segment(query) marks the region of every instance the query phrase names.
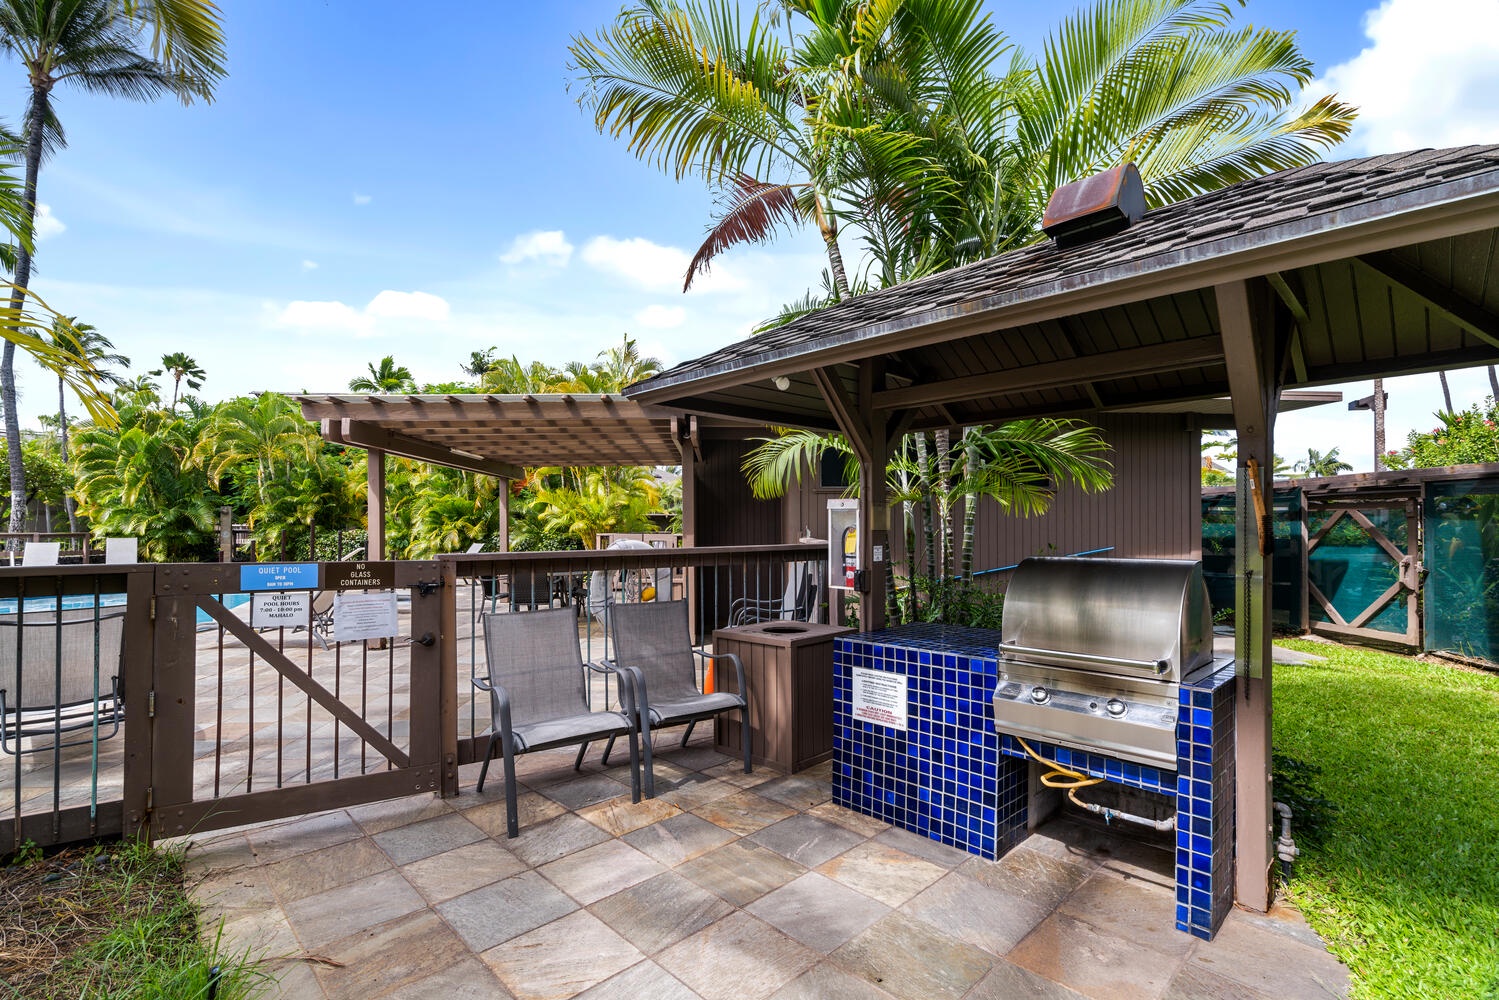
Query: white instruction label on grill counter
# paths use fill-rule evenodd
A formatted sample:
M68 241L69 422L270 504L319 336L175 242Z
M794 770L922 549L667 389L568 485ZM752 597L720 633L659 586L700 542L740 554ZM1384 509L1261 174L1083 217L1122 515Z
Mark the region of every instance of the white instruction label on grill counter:
M852 715L855 720L869 722L903 731L908 729L907 705L908 701L908 680L907 675L862 668L852 668Z

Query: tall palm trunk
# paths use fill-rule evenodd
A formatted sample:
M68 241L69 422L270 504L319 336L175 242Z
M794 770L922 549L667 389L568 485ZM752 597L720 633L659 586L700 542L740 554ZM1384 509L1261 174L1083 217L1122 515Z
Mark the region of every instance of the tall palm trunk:
M21 531L24 523L26 503L26 481L22 454L14 370L15 342L7 340L0 355L0 404L4 410L4 425L9 466L11 508L8 529L11 533ZM26 127L24 196L25 225L29 235L33 230L36 211L36 190L42 152L42 127L46 118L48 88L34 81L31 105ZM18 250L10 303L13 316L19 317L29 282L32 259L26 240ZM19 334L19 325L12 330Z
M59 376L59 410L58 414L60 435L60 452L63 465L66 467L69 454L69 447L68 428L65 409L65 380ZM76 511L76 500L68 493L64 491L64 506L69 520L70 532L76 534L78 530L78 523Z
M952 461L950 431L945 428L934 431L934 438L938 472L937 493L939 500L939 556L940 570L937 578L945 582L952 574L951 501L951 485Z
M976 514L978 505L978 495L970 491L965 496L963 531L959 575L964 579L971 578L974 552ZM976 428L968 427L963 430L965 466L964 476L974 476L979 466L976 442Z
M1443 394L1445 406L1445 411L1448 415L1453 413L1453 404L1446 372L1440 370L1438 372Z
M847 300L851 295L838 242L838 234L836 222L826 214L819 196L816 210L817 214L816 221L825 244L831 270L834 289L840 300Z
M1493 365L1488 365L1487 370L1491 388L1491 398L1497 403L1499 403L1499 373L1496 373L1496 367Z
M922 432L915 435L916 449L920 479L918 484L920 491L922 507L922 524L924 532L925 570L924 574L929 580L935 578L937 574L934 507L932 495L932 477L931 460L927 446L926 434ZM915 600L915 591L913 587L913 603Z

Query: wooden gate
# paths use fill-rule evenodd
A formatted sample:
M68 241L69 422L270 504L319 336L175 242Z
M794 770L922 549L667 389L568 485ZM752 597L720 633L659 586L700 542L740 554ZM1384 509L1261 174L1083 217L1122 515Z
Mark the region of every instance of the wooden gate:
M1308 505L1308 600L1312 631L1331 635L1350 636L1414 647L1421 645L1419 596L1421 523L1415 498L1384 498L1356 499L1310 499Z
M313 563L321 584L361 577L410 595L409 620L398 614L403 632L393 640L336 642L334 634L315 634L312 615L304 626L254 629L246 613L227 607L220 596L242 591L241 566L163 566L156 573L152 679L143 706L151 739L136 745L150 760L128 762L127 773L146 786L125 795L125 830L144 829L153 837L175 836L426 792L456 792L456 763L443 741L443 708L452 704L453 677L442 671L443 581L437 562ZM199 609L210 619L205 629L199 624Z

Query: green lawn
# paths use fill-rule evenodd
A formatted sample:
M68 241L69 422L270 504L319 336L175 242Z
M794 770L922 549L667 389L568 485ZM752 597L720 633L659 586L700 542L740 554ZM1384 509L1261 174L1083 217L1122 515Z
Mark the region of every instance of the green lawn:
M1297 839L1303 851L1290 893L1311 924L1352 970L1355 998L1471 998L1499 1000L1499 678L1387 653L1293 640L1283 645L1328 657L1325 663L1275 667L1275 750L1321 766L1316 790L1340 809L1320 844Z

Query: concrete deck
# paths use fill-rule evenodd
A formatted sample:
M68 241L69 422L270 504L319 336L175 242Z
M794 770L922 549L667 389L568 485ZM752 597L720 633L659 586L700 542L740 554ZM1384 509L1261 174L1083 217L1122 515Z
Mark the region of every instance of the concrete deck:
M663 1000L823 1000L1033 998L1228 999L1345 997L1348 976L1294 911L1284 907L1266 916L1234 911L1211 944L1175 931L1171 854L1066 820L1052 823L998 862L984 861L837 807L830 802L829 764L789 778L764 769L746 776L702 734L685 750L671 732L658 736L657 799L630 804L626 766L600 767L596 747L578 774L566 749L519 758L522 836L505 839L503 788L495 767L483 795L473 793L478 765L462 769L462 795L449 801L423 795L205 836L188 851L195 893L231 948L254 950L280 982L270 995L292 998L607 998Z

